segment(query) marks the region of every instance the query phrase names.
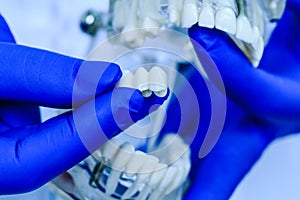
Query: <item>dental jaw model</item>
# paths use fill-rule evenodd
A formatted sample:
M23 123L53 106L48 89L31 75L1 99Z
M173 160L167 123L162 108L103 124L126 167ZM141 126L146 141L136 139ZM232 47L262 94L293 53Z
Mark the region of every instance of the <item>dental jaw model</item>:
M276 21L281 18L283 12L285 7L285 0L115 0L111 2L113 8L112 27L115 32L120 32L124 35L122 41L130 47L136 47L142 45L146 37L151 36L156 36L162 27L166 27L175 26L184 28L188 28L197 23L200 27L215 28L225 32L229 35L254 66L258 66L263 54L264 48L267 44L272 32L276 26ZM128 34L125 32L135 30L134 33Z

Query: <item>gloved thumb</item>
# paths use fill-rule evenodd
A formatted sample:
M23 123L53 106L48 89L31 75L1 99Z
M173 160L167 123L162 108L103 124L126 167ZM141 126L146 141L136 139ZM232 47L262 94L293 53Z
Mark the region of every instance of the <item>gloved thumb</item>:
M289 116L289 118L298 116L300 98L299 84L287 79L282 78L272 74L259 67L258 69L253 67L244 55L229 37L226 33L216 30L198 27L196 24L188 31L196 52L211 81L215 83L218 87L220 83L219 75L220 75L225 86L227 96L250 113L254 113L256 116L280 118ZM204 61L207 59L211 59L215 65L215 67L210 66Z

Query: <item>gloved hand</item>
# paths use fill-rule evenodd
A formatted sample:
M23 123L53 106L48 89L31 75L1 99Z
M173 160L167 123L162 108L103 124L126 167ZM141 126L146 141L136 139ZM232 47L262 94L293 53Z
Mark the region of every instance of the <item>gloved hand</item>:
M300 67L300 6L298 1L288 0L286 10L265 50L265 53L258 69L253 68L246 58L225 33L215 30L211 30L194 26L189 31L198 55L203 54L203 49L199 47L198 43L206 50L216 64L224 81L227 98L227 109L225 126L221 136L216 145L208 156L200 160L197 155L206 130L199 128L197 137L192 145L193 168L191 174L192 184L184 199L202 199L209 200L228 199L238 184L259 158L265 149L274 139L300 131ZM211 69L206 69L213 84L217 82L215 74L211 73ZM204 92L204 98L206 98L205 87L199 87L198 93ZM200 127L206 127L200 120Z
M119 67L115 64L102 62L89 62L38 49L17 45L4 19L0 15L0 101L0 195L27 192L33 190L44 184L82 160L113 136L136 121L147 115L150 107L155 104L162 104L165 99L154 97L146 100L139 91L127 88L112 90L122 75ZM40 119L38 105L59 108L75 108L75 112L69 112L53 118L41 124ZM83 66L88 72L79 73ZM128 119L129 113L133 120ZM93 85L97 87L92 92ZM89 144L81 140L88 140Z

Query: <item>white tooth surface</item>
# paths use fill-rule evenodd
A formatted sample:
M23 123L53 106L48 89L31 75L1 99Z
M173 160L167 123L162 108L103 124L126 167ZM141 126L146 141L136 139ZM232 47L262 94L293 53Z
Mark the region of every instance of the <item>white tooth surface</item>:
M181 24L183 28L189 28L196 23L197 23L198 19L198 4L197 6L198 0L185 0L183 7L182 16L181 15L182 20L182 24Z
M149 89L154 92L157 96L162 97L166 96L167 92L167 76L164 70L156 66L152 68L149 73Z
M149 17L145 17L143 21L143 25L142 26L146 34L151 37L157 36L160 30L160 23L159 23L155 20Z
M147 90L149 89L148 78L148 73L145 68L141 67L138 67L134 75L133 86L133 87L137 88L141 91Z
M215 24L215 14L214 10L211 6L205 5L204 5L201 10L199 14L198 23L199 26L209 28L214 28Z
M160 21L163 21L157 16L161 16L159 14L160 0L144 0L139 2L140 3L139 7L140 6L139 12L140 14L142 27L147 35L150 36L156 36L158 33L161 27L161 25Z
M254 41L253 33L251 24L250 23L248 19L248 18L243 15L240 15L237 19L237 28L236 37L241 40L247 43L253 43Z
M138 29L138 18L137 12L138 14L139 0L132 0L129 14L128 15L126 22L127 22L126 25L125 25L121 35L121 41L128 46L132 48L140 46L144 43L144 33L142 29Z
M123 75L120 80L117 87L125 87L132 88L133 83L132 83L134 75L129 71L128 70L124 70Z
M106 142L103 146L102 148L101 146L101 151L104 158L112 161L115 156L115 155L118 151L120 147L120 145L118 141L116 139L112 138L112 139Z
M148 157L145 153L140 151L136 151L132 156L128 162L125 169L126 173L130 176L131 176L135 173L139 171L139 169L140 169L147 158Z
M175 177L174 177L172 182L168 185L167 186L166 191L165 189L165 194L167 195L177 188L185 181L186 177L184 177L184 169L182 167L178 167L180 168L177 168L177 172Z
M181 22L181 15L183 7L183 1L185 0L169 0L168 10L169 14L169 21L177 26L180 26Z
M116 155L115 158L112 163L111 170L111 171L107 180L106 187L106 194L109 195L113 194L117 187L122 171L125 167L131 156L133 155L134 149L133 145L132 145L129 143L125 143L121 145L119 150Z
M164 176L167 171L167 165L159 163L156 168L156 170L152 172L150 179L145 186L137 198L137 200L142 200L146 199L146 198L152 190L156 188Z
M225 32L233 35L236 34L236 25L237 27L236 17L234 12L231 8L227 7L225 7L218 10L217 10L215 18L215 27L220 30L225 31Z
M262 37L260 37L256 42L252 44L252 45L254 49L253 55L254 59L258 60L262 60L261 59L263 55L264 49L264 41Z
M125 199L129 198L133 195L138 191L140 186L145 183L146 180L148 180L151 174L156 168L159 163L158 164L159 160L154 156L148 155L147 158L143 164L143 165L137 173L137 178L131 187L124 193L123 198Z

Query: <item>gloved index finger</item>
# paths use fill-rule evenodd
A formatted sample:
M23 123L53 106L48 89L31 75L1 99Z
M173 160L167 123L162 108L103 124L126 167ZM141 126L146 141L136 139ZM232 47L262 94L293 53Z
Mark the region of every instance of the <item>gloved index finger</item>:
M73 91L75 91L78 96L76 104L79 104L114 87L122 74L121 70L116 64L94 61L85 61L51 52L47 51L18 45L9 43L0 43L0 64L1 68L0 73L0 100L28 102L44 106L62 108L71 108ZM83 65L85 70L79 74Z

